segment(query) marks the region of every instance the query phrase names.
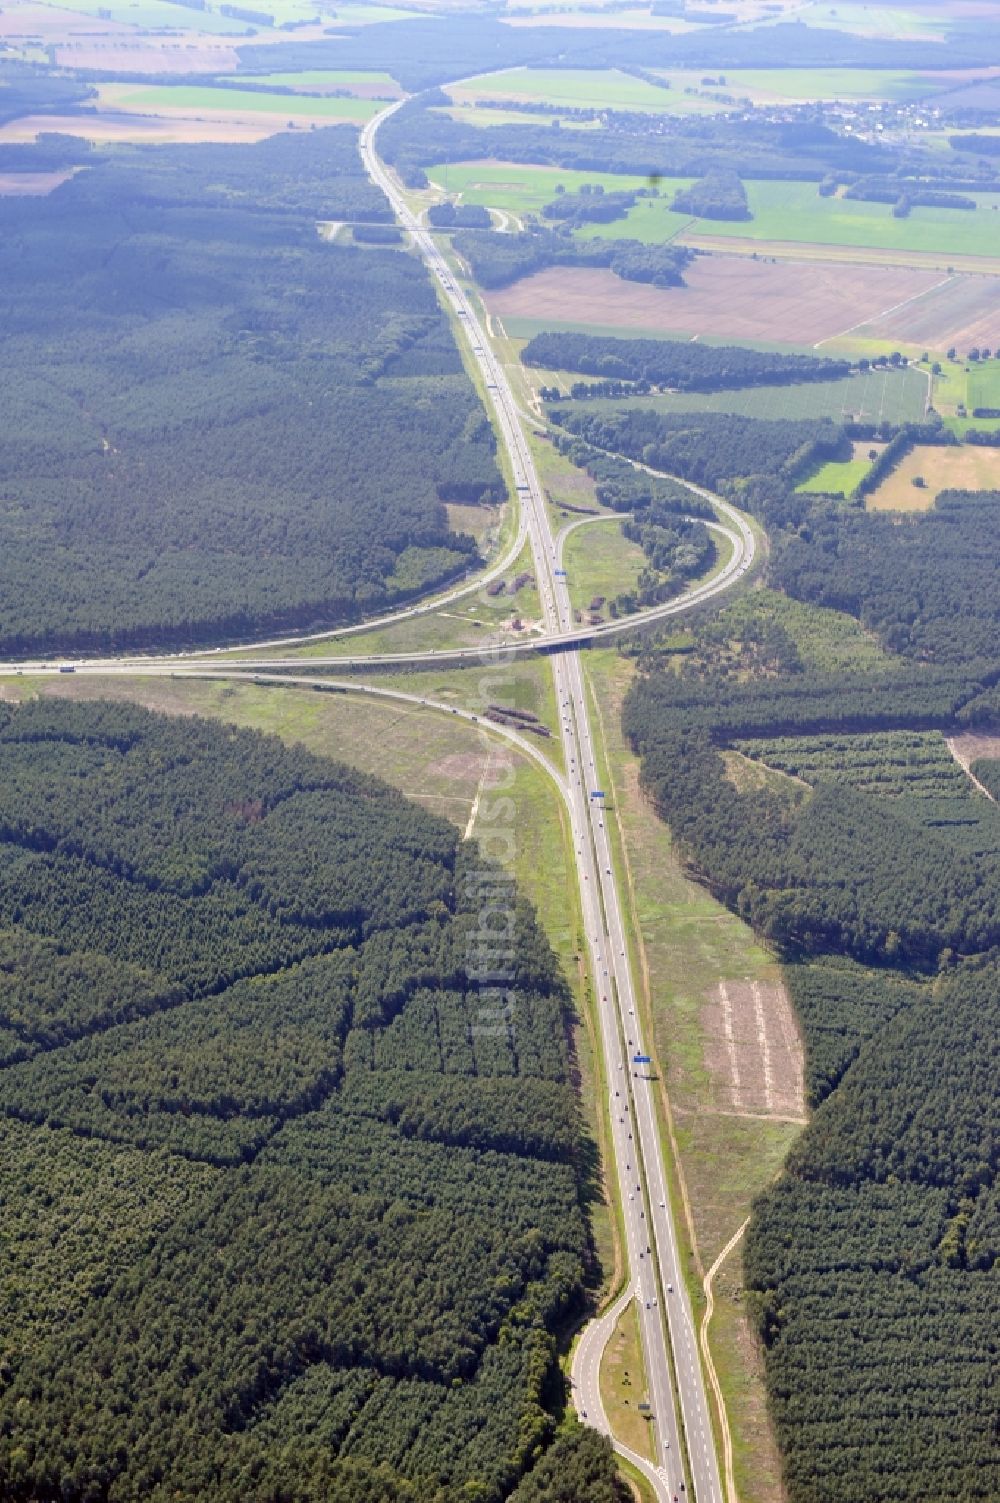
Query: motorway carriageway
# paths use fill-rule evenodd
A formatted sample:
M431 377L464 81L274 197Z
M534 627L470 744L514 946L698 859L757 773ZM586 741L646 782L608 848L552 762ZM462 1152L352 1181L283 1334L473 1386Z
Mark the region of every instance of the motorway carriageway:
M635 1292L652 1413L655 1465L634 1457L663 1503L685 1495L685 1472L662 1313L666 1311L695 1503L723 1503L697 1343L674 1231L649 1070L631 1065L634 1054L645 1054L604 812L589 792L600 787L579 652L573 648L572 610L564 576L556 576L557 560L544 495L505 373L488 346L473 309L429 233L421 228L374 149L375 134L397 105L374 117L361 133L361 152L367 171L386 194L438 282L469 341L492 402L527 524L549 643L565 647L551 656L569 789L571 822L610 1098L613 1145L619 1182L631 1287ZM574 1371L574 1398L579 1414L599 1424L603 1414L597 1389L599 1363ZM734 552L737 576L748 568L754 548L751 534L746 553ZM591 629L586 640L595 640L600 629ZM747 525L735 513L741 532Z

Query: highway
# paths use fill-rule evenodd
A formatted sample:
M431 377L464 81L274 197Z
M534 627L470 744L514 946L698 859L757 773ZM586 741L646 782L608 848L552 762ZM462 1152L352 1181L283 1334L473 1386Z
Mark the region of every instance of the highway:
M360 146L365 167L385 193L440 286L466 336L484 382L508 456L531 544L548 643L564 648L552 657L583 912L607 1075L613 1151L620 1192L630 1284L635 1295L646 1370L655 1463L642 1466L658 1498L669 1503L686 1495L685 1445L695 1503L724 1503L695 1331L679 1256L655 1109L655 1082L650 1068L634 1062L636 1055L646 1055L603 801L591 795L601 788L580 655L575 646L571 603L552 534L544 493L504 370L488 344L472 306L428 232L422 229L375 150L376 131L398 105L373 118L361 133ZM606 1427L598 1387L599 1365L585 1336L573 1369L574 1400L580 1415ZM729 570L723 589L750 566L754 540L741 516L729 508L741 545L734 548ZM667 1333L673 1352L684 1444L673 1395ZM602 635L596 627L586 634L587 641Z

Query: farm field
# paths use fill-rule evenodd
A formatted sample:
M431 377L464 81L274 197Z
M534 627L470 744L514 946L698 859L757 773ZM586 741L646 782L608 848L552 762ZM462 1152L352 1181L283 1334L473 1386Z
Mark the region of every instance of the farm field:
M343 97L290 96L286 94L271 94L240 89L162 85L135 90L128 86L104 86L100 94L117 110L166 115L204 113L215 115L268 115L288 119L301 119L365 121L377 112L378 106L375 100Z
M609 191L645 187L647 181L641 176L528 165L486 159L472 162L434 164L426 168L428 178L465 203L501 209L518 214L537 213L555 197L557 186L562 185L568 193L577 191L585 184L599 184ZM664 179L663 192L690 185L691 179Z
M701 92L726 93L741 101L748 98L754 103L833 101L904 101L920 99L954 87L955 79L949 75L890 69L778 68L726 70L721 76L725 83L706 84L704 70L653 70L676 90L694 88Z
M847 31L860 35L896 39L922 38L928 40L944 40L951 21L942 8L919 7L871 6L855 3L840 6L834 11L812 0L798 13L810 26Z
M223 15L217 10L206 9L201 10L169 3L165 0L64 0L64 9L88 17L112 21L144 30L165 29L180 32L245 35L247 31L247 23Z
M0 173L0 196L46 196L72 175L70 171L56 171L54 172L28 172Z
M540 101L550 104L663 112L671 109L671 92L615 69L538 69L516 68L478 78L472 83L451 88L447 91L456 104L466 104L478 99L502 98L517 101Z
M447 109L442 108L436 109L435 113L443 114L461 123L481 128L519 124L544 125L548 126L557 120L561 129L589 131L599 128L599 122L566 115L551 115L532 110L526 103L523 109L492 109L486 106L457 105Z
M387 72L319 69L296 72L283 72L240 75L256 85L270 85L315 93L337 90L346 90L360 98L389 100L401 97L402 90Z
M970 364L967 380L967 395L966 404L970 411L977 407L986 407L1000 409L1000 362L992 360L988 362L981 361Z
M801 419L829 417L837 421L849 418L897 423L922 419L928 380L917 370L906 368L900 370L870 371L831 381L754 387L739 390L712 392L655 393L628 399L584 399L575 405L589 412L634 407L669 412L721 412L762 419Z
M811 346L846 333L860 321L871 320L903 298L928 292L940 279L936 273L910 268L849 266L823 261L779 263L715 255L697 258L685 271L686 287L664 288L621 280L608 270L566 267L545 270L487 295L488 308L494 316L540 320L546 327L569 324L613 326L650 335L716 336L729 342L766 341L773 345Z
M56 47L55 54L58 66L100 72L120 72L157 75L221 74L235 71L238 61L235 46L226 44L215 37L198 37L173 33L145 34L124 32L98 37L88 35Z
M819 467L815 472L799 483L796 488L798 492L850 496L868 473L872 462L868 457L870 450L880 450L885 445L864 441L852 443L852 457L848 460L827 462Z
M919 445L905 455L896 468L866 500L867 510L926 510L942 490L1000 490L1000 449L970 445L944 446ZM913 479L921 475L926 483L924 489L913 486Z
M975 345L993 347L1000 342L1000 281L993 277L964 274L949 274L918 297L908 296L889 310L856 327L855 333L858 340L898 341L941 351L954 345L963 353Z
M213 119L177 116L144 116L108 110L63 116L47 115L24 116L0 127L0 142L32 142L41 134L55 132L80 137L98 144L122 142L156 144L212 142L223 143L253 143L275 133L285 122L259 114L255 117L219 116Z
M1000 258L1000 193L972 194L978 206L975 211L915 206L907 219L893 218L890 205L819 196L814 183L782 181L750 181L745 184L752 217L748 222L697 219L670 210L671 188L665 183L661 198L640 200L625 216L608 224L590 225L578 232L589 238L633 237L647 243L660 243L677 237L707 236L723 241L728 239L853 247L884 251L935 253L948 257L979 256Z

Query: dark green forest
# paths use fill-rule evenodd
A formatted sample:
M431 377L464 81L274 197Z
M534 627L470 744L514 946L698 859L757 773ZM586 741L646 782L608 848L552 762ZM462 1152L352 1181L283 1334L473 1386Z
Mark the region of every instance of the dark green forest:
M882 1025L793 1149L785 1174L757 1205L743 1259L752 1305L766 1348L768 1383L792 1498L813 1503L855 1498L987 1500L997 1498L1000 1480L996 1425L997 1276L1000 1229L996 1160L1000 1126L995 1064L1000 1017L996 965L939 984Z
M371 778L262 736L198 720L173 721L129 707L38 702L0 711L0 958L5 1066L0 1072L5 1264L0 1370L0 1494L22 1503L175 1500L496 1500L620 1503L607 1448L595 1435L556 1428L562 1401L553 1334L583 1303L592 1260L587 1218L591 1170L572 1081L567 990L532 911L451 827ZM492 965L483 894L514 923L504 1007L477 978Z
M849 361L762 351L734 345L708 345L689 341L643 338L633 339L565 331L548 331L533 335L521 352L522 362L530 366L588 374L608 379L636 382L638 387L662 386L684 391L711 391L761 385L794 384L810 380L829 381L850 373Z
M477 557L473 539L450 532L443 502L502 495L493 438L422 266L400 250L330 245L316 235L316 215L386 222L389 206L363 175L353 130L338 128L273 138L259 145L120 149L46 198L0 200L0 265L9 300L0 364L5 423L0 449L0 649L6 652L109 650L235 638L264 628L333 625L462 573Z
M386 69L409 91L420 91L470 74L527 65L580 67L593 66L743 68L776 66L939 69L983 67L1000 57L1000 27L981 18L950 20L946 41L869 37L828 29L815 29L799 22L759 28L672 35L601 28L599 37L586 29L548 25L513 28L490 14L457 13L444 18L429 16L361 27L343 39L277 42L264 47L250 43L239 48L240 73L291 71L317 68Z

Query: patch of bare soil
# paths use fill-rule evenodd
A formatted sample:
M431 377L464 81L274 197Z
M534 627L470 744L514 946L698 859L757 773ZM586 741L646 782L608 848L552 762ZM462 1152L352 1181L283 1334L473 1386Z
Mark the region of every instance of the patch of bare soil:
M832 337L867 318L873 319L894 303L927 291L941 281L940 271L815 261L789 262L755 261L746 256L701 255L685 271L685 286L664 288L622 280L609 270L565 267L547 269L487 295L487 304L492 315L633 328L651 332L775 340L795 344L812 344Z
M702 1013L705 1064L712 1081L715 1108L743 1115L805 1119L802 1046L788 994L780 984L753 981L721 980L706 1000Z
M0 173L0 196L45 196L72 176L72 171L58 171L43 173Z
M88 36L56 48L56 59L60 66L103 72L123 72L157 75L215 74L235 71L238 61L236 49L214 38L202 42L188 35L181 37L115 36L100 40Z

